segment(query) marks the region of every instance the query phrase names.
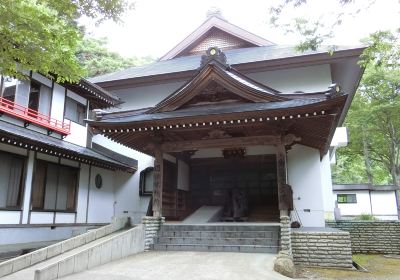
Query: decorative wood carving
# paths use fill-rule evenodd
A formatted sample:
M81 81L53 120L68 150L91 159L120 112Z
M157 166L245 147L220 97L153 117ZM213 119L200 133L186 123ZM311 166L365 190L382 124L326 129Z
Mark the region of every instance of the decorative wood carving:
M203 67L208 64L213 60L217 61L226 67L229 68L229 66L227 63L227 59L225 53L224 53L217 47L209 47L205 55L202 55L201 60L200 68Z
M153 199L153 216L158 217L162 217L162 204L163 182L163 154L162 150L158 147L154 150L155 159L154 166L154 178Z
M230 149L225 149L222 151L225 159L232 158L244 158L244 157L246 153L246 149L244 148L228 148Z
M301 141L301 137L296 137L296 135L292 134L288 134L282 137L282 144L285 144L283 145L288 146L294 144L296 142L297 142Z
M166 142L161 145L163 151L168 152L177 152L189 150L193 150L205 148L236 148L242 146L267 145L276 145L280 143L280 136L259 136L241 137L217 139L192 140L188 141L170 142Z
M223 139L229 138L233 137L226 132L227 131L219 130L213 130L208 133L208 136L207 136L202 139Z

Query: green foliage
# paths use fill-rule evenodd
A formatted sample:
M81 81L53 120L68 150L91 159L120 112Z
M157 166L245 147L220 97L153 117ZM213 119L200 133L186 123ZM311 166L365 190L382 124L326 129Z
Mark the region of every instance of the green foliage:
M370 45L363 54L361 63L366 69L358 90L348 114L345 124L350 130L350 145L339 152L340 164L334 171L336 181L343 181L350 179L348 170L353 170L361 180L365 180L368 167L373 178L373 183L388 183L399 184L400 174L400 69L400 37L398 33L394 34L387 32L378 32L371 35L367 41ZM361 162L364 162L365 167L361 169Z
M107 42L107 38L94 39L96 38L85 38L79 43L78 47L77 56L80 63L86 71L89 77L97 76L133 66L137 66L149 63L155 61L150 57L136 58L138 57L125 58L121 56L117 53L107 50L106 46Z
M123 0L25 0L1 0L0 5L0 74L22 78L27 71L33 71L45 74L52 74L59 81L76 81L85 73L75 55L78 43L81 39L82 33L76 22L79 17L84 16L94 18L98 22L107 19L117 20L123 11L128 8L128 2Z
M373 221L378 220L375 217L369 214L362 214L354 218L354 220L365 221Z

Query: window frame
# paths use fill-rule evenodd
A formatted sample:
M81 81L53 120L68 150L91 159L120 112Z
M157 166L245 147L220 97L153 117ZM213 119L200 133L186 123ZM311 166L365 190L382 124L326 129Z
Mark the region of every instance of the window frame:
M152 172L154 177L154 167L148 167L144 169L140 172L139 190L140 197L141 196L151 196L153 193L153 191L150 192L145 190L146 182L146 177L147 173L148 173Z
M84 120L87 118L87 105L85 105L78 101L66 95L65 100L64 118L70 120L70 121L83 126L86 126L86 124ZM69 116L67 116L67 108L68 106L67 101L70 101L76 103L77 107L76 108L76 113L78 117L78 121L77 119L74 119ZM80 123L79 118L78 109L80 107L84 108L83 113L83 118L81 122Z
M80 168L67 165L63 164L44 160L40 159L35 159L35 171L34 169L35 174L32 181L32 191L35 191L34 188L36 177L38 172L36 168L37 168L38 164L45 164L46 166L43 184L42 188L41 199L41 207L34 206L34 195L31 196L31 211L38 212L50 212L73 213L77 213L77 202L79 187L79 180ZM67 194L66 209L57 209L58 195L58 191L60 187L60 182L61 181L57 180L57 184L55 189L56 193L54 204L54 208L45 208L45 204L47 183L47 171L49 165L53 165L57 167L57 176L58 178L61 171L62 173L62 168L66 167L72 169L76 172L76 179L74 188L73 207L74 208L68 209L68 192Z
M337 194L337 203L340 204L357 204L357 194L345 194L341 193L343 194ZM350 197L355 198L349 200L349 196ZM342 196L343 200L339 199L340 196L341 198Z
M19 189L19 196L18 194L19 199L17 199L17 206L10 206L0 207L0 211L21 211L23 207L23 203L25 191L26 172L27 170L27 156L16 154L2 150L0 150L0 154L6 154L11 156L22 160L22 166L20 182ZM8 193L8 189L7 187L7 191Z

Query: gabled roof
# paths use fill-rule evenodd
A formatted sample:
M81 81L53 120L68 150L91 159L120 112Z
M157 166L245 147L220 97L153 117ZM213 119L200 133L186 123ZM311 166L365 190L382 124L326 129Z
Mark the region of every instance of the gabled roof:
M173 111L182 107L197 99L194 103L198 105L208 105L212 103L230 102L251 103L278 101L284 101L289 99L279 94L279 91L273 89L245 76L232 68L226 62L226 55L220 50L214 47L207 50L207 54L202 56L202 66L197 75L187 82L179 89L163 100L146 113L164 112Z
M230 23L218 16L211 16L200 26L177 45L162 57L159 60L167 60L189 54L191 50L197 50L195 48L212 42L212 46L218 46L214 43L220 43L224 44L228 47L231 47L235 45L240 47L245 46L249 47L273 45L273 43L258 36Z
M284 46L272 45L270 46L234 49L224 51L227 58L227 63L241 71L243 67L246 71L252 67L282 67L291 63L300 64L304 66L327 60L332 61L343 58L350 57L358 57L366 47L361 46L355 47L343 46L337 47L333 54L329 54L329 47L325 46L321 46L317 51L308 50L303 52L298 51L294 46ZM137 67L133 67L107 74L91 78L90 81L107 87L120 86L125 83L136 82L140 80L147 80L154 82L155 76L159 79L164 76L169 80L171 75L185 75L185 78L192 76L194 71L198 69L201 59L201 55L194 55L190 56L180 57L172 59L160 61Z

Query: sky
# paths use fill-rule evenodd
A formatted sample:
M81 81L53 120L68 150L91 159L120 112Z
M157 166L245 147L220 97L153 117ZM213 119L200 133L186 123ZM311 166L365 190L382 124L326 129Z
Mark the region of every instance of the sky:
M218 8L226 20L242 28L277 44L290 45L297 45L301 39L297 34L285 33L283 28L272 28L269 23L270 16L269 9L272 4L282 2L282 0L195 0L130 0L135 2L135 8L125 14L122 18L123 23L119 24L109 21L97 26L87 19L82 21L89 35L95 37L106 37L108 41L108 48L126 57L137 56L151 56L155 58L161 57L186 37L206 20L207 11L213 8ZM359 45L361 39L378 30L394 29L400 27L400 0L377 0L370 4L370 0L355 0L355 4L347 5L343 11L350 14L345 16L341 25L333 29L335 36L325 43L337 45ZM326 30L330 30L333 23L340 8L337 0L308 0L307 5L300 8L286 8L280 18L281 24L290 23L295 17L304 17L312 21L321 17L326 25ZM356 13L358 9L362 10Z

